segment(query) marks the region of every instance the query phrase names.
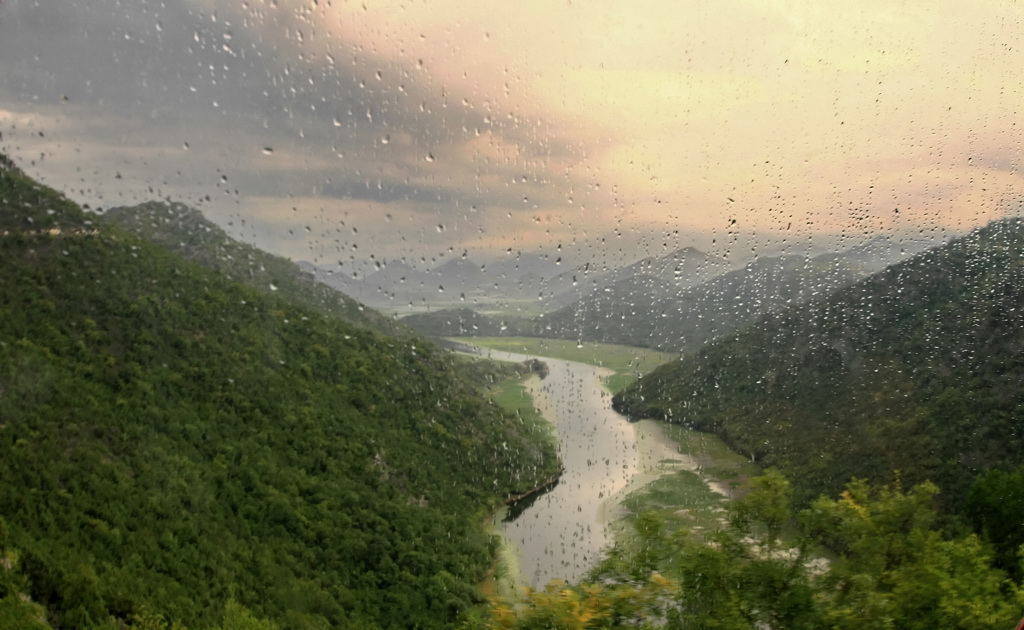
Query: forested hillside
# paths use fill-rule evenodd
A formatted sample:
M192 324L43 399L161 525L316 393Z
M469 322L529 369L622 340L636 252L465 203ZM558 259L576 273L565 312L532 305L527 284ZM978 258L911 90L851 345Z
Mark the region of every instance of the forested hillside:
M805 502L821 492L837 493L852 476L886 483L897 471L907 484L931 479L940 485L946 504L959 505L973 480L987 469L1008 469L1024 461L1024 220L1007 218L890 268L829 297L764 318L746 330L720 340L643 378L615 399L616 407L633 417L656 417L718 433L738 450L767 465L778 466L794 480L798 498Z
M287 259L273 255L231 238L218 226L207 219L197 210L181 204L155 201L128 207L118 207L107 210L102 216L102 220L119 226L190 260L264 292L274 292L291 303L325 311L329 314L354 324L387 333L396 333L398 329L394 322L373 309L366 308L350 297L324 284L316 282L315 277Z
M531 321L523 318L494 316L480 314L469 308L441 309L430 312L412 314L401 318L401 322L421 334L433 337L475 337L498 336L541 336Z
M455 376L452 357L421 340L384 336L316 309L294 305L276 293L257 291L97 219L53 191L30 180L4 157L0 165L0 612L0 626L73 628L254 627L447 627L478 598L476 586L492 560L492 542L480 527L487 512L502 497L523 492L556 470L557 464L516 419L505 417Z

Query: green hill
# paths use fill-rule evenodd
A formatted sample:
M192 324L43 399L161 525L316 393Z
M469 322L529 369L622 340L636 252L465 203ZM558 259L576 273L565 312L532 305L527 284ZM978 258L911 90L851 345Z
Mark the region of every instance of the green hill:
M0 624L41 627L40 614L55 628L163 627L171 621L199 628L266 619L284 628L363 627L447 627L478 598L477 585L492 559L492 542L482 529L482 518L500 497L520 493L549 476L557 463L518 422L503 415L455 376L453 357L420 340L385 336L277 295L255 290L90 216L49 188L34 183L5 159L0 164Z
M316 283L313 275L305 272L297 264L231 238L220 227L208 220L197 210L181 204L153 201L130 207L111 208L102 215L102 219L138 235L190 260L262 291L273 292L291 303L317 309L354 324L382 332L395 333L399 330L392 320L323 283Z
M1011 468L1024 460L1024 220L1007 218L906 261L823 299L767 316L745 330L712 343L680 361L659 368L614 399L616 408L633 417L656 417L718 433L736 449L769 466L778 466L793 480L799 498L806 500L824 492L834 496L852 476L887 482L896 470L908 485L930 478L941 486L947 505L958 506L975 476L991 468Z
M401 323L424 335L431 337L473 337L514 336L518 333L527 336L535 330L530 322L521 318L492 316L480 314L469 308L441 309L429 312L408 315L400 319Z

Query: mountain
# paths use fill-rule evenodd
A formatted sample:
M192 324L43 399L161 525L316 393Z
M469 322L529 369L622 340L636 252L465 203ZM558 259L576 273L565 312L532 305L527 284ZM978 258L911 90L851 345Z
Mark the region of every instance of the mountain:
M0 214L0 237L31 236L90 233L95 231L93 215L85 215L78 206L55 191L28 178L7 155L0 153L0 181L5 183L0 200L6 211Z
M545 305L550 312L565 308L569 308L594 296L602 294L609 287L630 282L634 278L654 278L660 280L663 285L671 288L669 292L682 291L699 285L727 271L730 265L725 259L713 256L691 247L684 247L659 257L648 257L622 267L609 269L600 269L588 264L579 267L550 280L545 287L546 293Z
M359 302L368 303L362 293L367 289L360 279L347 272L335 267L329 268L322 267L306 261L299 261L297 264L302 271L312 277L315 282L326 285Z
M670 268L650 264L638 266L636 270L651 270L658 275L635 275L618 280L563 308L538 318L536 322L543 336L605 342L675 351L691 351L707 341L736 330L764 315L794 303L806 301L852 283L864 274L859 266L848 264L842 255L828 254L810 259L799 256L764 257L758 258L739 269L718 275L699 285L683 289L664 278Z
M555 251L555 255L526 253L520 252L510 253L489 262L481 266L487 273L492 282L505 285L517 283L528 277L543 278L550 278L562 272L567 265Z
M532 336L536 336L535 326L529 320L480 314L469 308L442 309L425 313L412 314L400 319L401 323L426 336L435 338L450 337Z
M403 260L378 262L374 271L363 278L354 278L351 274L306 263L303 269L315 275L318 280L371 305L383 308L393 308L411 304L449 305L463 302L488 303L505 300L536 299L543 294L546 280L559 274L563 269L560 262L547 256L517 253L508 255L487 263L480 263L464 256L450 259L430 270L417 269Z
M402 259L379 262L373 272L361 279L342 273L331 273L317 266L313 271L318 280L371 305L382 308L392 308L412 304L441 302L446 303L458 301L460 293L476 290L483 281L483 274L475 263L462 259L453 259L435 269L425 271L418 269Z
M719 274L728 270L730 264L724 259L712 256L692 247L684 247L660 257L650 257L642 259L626 267L612 272L610 279L616 281L633 276L652 276L680 288L686 288L696 286Z
M688 357L655 370L615 398L615 407L633 418L655 417L717 433L735 448L767 466L778 466L792 479L803 501L822 493L836 494L851 477L887 482L896 470L907 485L930 479L939 484L949 505L958 506L976 476L991 468L1008 469L1024 461L1024 220L1006 219L890 267L851 286L803 304L767 314L746 329L714 341Z
M341 292L330 289L296 264L282 257L273 255L231 238L218 226L205 218L200 211L181 204L153 201L130 207L117 207L107 210L102 216L103 221L120 227L183 257L262 291L270 291L293 303L324 311L347 322L382 332L397 332L394 321L368 308Z
M765 314L811 299L852 283L866 274L867 263L847 262L846 254L826 254L810 259L799 256L766 257L756 259L742 268L725 273L716 273L722 264L691 248L678 257L674 254L660 259L649 258L598 276L588 283L597 287L584 297L557 310L531 319L470 315L463 310L442 310L404 317L402 322L423 334L433 336L460 336L519 335L602 342L675 351L690 351L710 340L741 328ZM688 285L709 274L711 279L695 286Z
M432 274L438 278L438 282L449 290L463 291L472 290L489 281L479 265L465 258L454 258L433 269Z
M389 308L411 304L430 305L441 308L463 304L488 305L510 301L535 301L552 310L571 304L592 292L639 275L658 277L679 290L694 286L727 270L726 261L691 248L683 248L660 257L648 257L621 268L600 268L589 263L574 266L557 256L516 253L483 264L463 256L452 258L429 270L419 270L403 260L380 263L377 270L360 280L307 264L306 270L314 273L319 280L371 305Z
M437 291L436 279L430 272L420 271L402 260L393 260L382 264L379 269L365 278L363 283L382 293L395 292L399 290L412 291L432 290Z
M532 489L556 472L554 453L516 419L505 416L455 373L465 373L453 356L418 338L389 336L286 296L284 275L277 290L252 288L84 211L51 189L36 184L5 159L0 164L0 535L0 619L14 627L269 627L449 627L480 598L477 585L492 563L493 543L481 522L500 499ZM225 264L232 275L259 277L259 255L240 257L232 244ZM177 209L156 227L170 234L198 216ZM208 244L184 242L194 257L208 254Z

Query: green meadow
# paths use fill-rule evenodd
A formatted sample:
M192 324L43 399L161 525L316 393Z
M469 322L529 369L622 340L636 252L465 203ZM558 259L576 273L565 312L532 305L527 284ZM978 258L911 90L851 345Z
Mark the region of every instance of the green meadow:
M658 366L677 358L675 354L646 349L620 345L552 339L524 337L475 337L471 338L453 338L458 342L497 350L579 362L606 368L614 373L603 380L606 386L613 393L620 391L643 375L648 373Z

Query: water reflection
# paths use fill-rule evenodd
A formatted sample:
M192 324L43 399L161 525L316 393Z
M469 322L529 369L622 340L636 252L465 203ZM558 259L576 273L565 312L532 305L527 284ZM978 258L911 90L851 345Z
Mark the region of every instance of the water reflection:
M537 492L532 493L521 499L512 501L506 507L502 519L502 523L513 522L519 518L523 513L531 508L537 500L550 492L557 487L559 482L557 481Z
M559 452L564 470L559 482L546 491L527 498L510 509L496 528L517 549L520 568L526 583L538 588L555 578L577 581L600 560L603 549L612 542L602 512L602 503L620 491L640 469L635 427L611 409L611 397L601 385L602 369L578 363L540 357L549 366L549 374L541 381L533 381L532 394L536 405L548 419L554 422L559 438ZM511 353L483 350L480 354L501 360L522 361L533 357Z

